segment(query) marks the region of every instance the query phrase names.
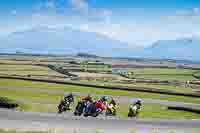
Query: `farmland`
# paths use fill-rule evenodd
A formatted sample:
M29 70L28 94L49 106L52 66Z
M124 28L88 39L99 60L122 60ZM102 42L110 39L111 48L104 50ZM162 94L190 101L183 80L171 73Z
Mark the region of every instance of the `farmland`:
M191 85L187 86L183 83L188 80L193 80L198 81L193 74L199 75L199 70L168 68L128 68L128 71L132 74L130 79L120 74L112 73L112 64L105 64L93 61L94 64L89 64L90 61L85 61L86 59L74 58L53 57L49 58L45 57L2 57L0 60L0 76L25 77L29 78L46 79L66 81L74 81L81 83L112 86L116 86L137 87L158 90L186 93L198 93L199 84L195 86ZM199 104L200 102L199 98L191 97L160 94L145 92L141 92L120 90L116 90L94 87L86 87L73 85L69 85L49 83L11 79L2 78L0 81L0 96L6 97L20 103L20 106L16 109L22 111L45 112L57 112L57 106L60 100L64 96L64 92L76 92L83 94L108 95L118 97L127 97L128 99L140 97L146 99L166 100L172 102L182 102ZM177 118L183 118L188 119L199 118L199 115L194 113L181 111L168 110L166 105L164 105L157 103L144 103L143 111L139 114L138 118L168 118L172 119ZM127 117L127 113L130 100L125 102L119 103L119 108L118 115L123 118ZM65 75L65 72L61 74L60 72L49 68L48 65L52 65L60 69L77 76L76 79ZM166 84L156 83L147 83L142 81L145 80L156 80L170 81ZM175 81L182 83L180 84L170 84ZM80 98L80 95L76 95L76 99ZM138 79L143 82L134 82ZM99 96L95 96L97 99Z
M166 80L178 80L182 81L191 80L197 80L195 79L197 78L193 77L193 74L200 70L183 69L180 69L176 68L178 69L173 68L175 69L158 68L146 68L142 69L134 68L136 69L132 69L129 71L135 73L132 76L135 78L151 79Z
M46 67L31 65L10 65L2 64L4 65L0 65L0 75L5 76L17 76L30 77L45 78L43 79L48 78L57 78L57 79L59 78L64 79L64 75L61 74L57 72L53 71L50 69Z

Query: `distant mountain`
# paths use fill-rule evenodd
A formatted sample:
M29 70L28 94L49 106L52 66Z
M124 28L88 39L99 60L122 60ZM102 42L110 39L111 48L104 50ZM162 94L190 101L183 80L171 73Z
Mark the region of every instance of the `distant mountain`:
M91 58L97 58L98 56L92 54L84 53L79 53L76 55L80 57Z
M200 37L181 38L174 40L161 40L156 42L147 48L139 48L129 47L129 45L121 42L117 40L114 40L103 35L93 32L86 32L78 30L73 29L68 27L57 29L53 29L45 27L39 27L35 28L21 32L16 32L9 35L0 39L0 53L30 53L35 54L33 53L42 54L69 54L86 53L90 55L100 56L119 57L130 57L145 58L166 59L185 60L200 61Z
M158 41L151 46L152 47L146 48L143 52L142 51L140 56L155 58L170 59L187 60L194 60L199 61L200 59L200 38L196 37L193 37L189 38L182 38L175 40L162 40Z
M15 53L16 51L24 53L36 53L49 54L47 53L54 54L66 54L87 53L92 54L100 56L126 56L129 49L128 44L120 42L121 41L114 40L103 35L91 32L84 32L79 30L75 30L67 27L60 29L53 29L45 27L41 27L37 28L34 28L26 31L13 33L3 38L0 38L0 52L4 52Z

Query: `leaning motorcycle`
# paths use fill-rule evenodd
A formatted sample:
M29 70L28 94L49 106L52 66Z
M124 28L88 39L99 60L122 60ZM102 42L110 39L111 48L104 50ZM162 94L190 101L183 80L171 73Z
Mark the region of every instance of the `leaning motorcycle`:
M141 109L140 105L136 104L137 105L131 105L129 109L128 117L136 117Z
M90 104L90 105L86 111L84 112L84 116L87 117L89 116L96 117L101 114L102 114L102 113L105 109L106 108L104 104L104 103L97 101L99 102L97 102Z
M59 103L58 108L58 113L60 114L69 110L71 110L70 105L71 103L68 101L63 101L63 100Z
M75 109L74 114L76 116L81 116L85 110L86 106L87 106L86 103L87 102L79 101Z
M113 104L109 104L106 109L106 116L116 116L117 106L116 105L114 106Z

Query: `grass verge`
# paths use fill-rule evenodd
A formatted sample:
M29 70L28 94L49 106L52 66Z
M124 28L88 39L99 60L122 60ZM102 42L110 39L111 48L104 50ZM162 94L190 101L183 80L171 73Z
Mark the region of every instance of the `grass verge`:
M143 92L134 92L119 90L114 90L98 88L88 87L84 87L72 85L65 85L49 83L39 82L25 81L21 80L7 79L0 79L0 86L5 87L14 87L18 88L23 87L23 88L48 89L52 89L57 90L55 89L67 91L72 91L86 93L104 94L108 95L119 96L124 96L135 97L148 98L165 100L181 102L195 103L199 103L200 105L200 98L196 98L183 96L178 96L159 94ZM35 95L35 97L39 97L43 96L48 97L50 96L42 93L39 94L41 95ZM54 94L50 94L53 96L58 99ZM18 91L16 91L14 92L20 95ZM25 97L29 97L29 93L28 95ZM11 94L9 93L8 93L9 95ZM25 91L24 93L26 93ZM33 94L34 96L34 93Z
M167 107L163 105L157 104L144 104L142 110L137 117L140 118L156 118L160 119L158 118L167 119L200 119L200 115L196 113L193 113L184 111L168 110L167 111ZM121 108L118 113L119 114L124 118L128 117L127 116L128 110L128 106L125 104L121 105L120 104L120 109Z
M36 75L54 76L65 76L61 74L50 69L46 67L39 66L29 65L2 65L1 63L0 68L0 74L3 75L18 75L23 76L30 75L34 76L34 75L38 76Z
M190 80L194 80L197 78L193 77L194 72L195 73L199 71L198 70L184 69L178 69L172 68L174 69L160 68L142 68L144 69L138 68L134 68L136 69L132 69L129 71L133 73L133 75L131 75L131 77L138 78L152 79L163 80L176 80L183 81Z
M3 95L9 98L9 99L16 100L21 98L25 100L20 102L19 103L19 107L16 109L20 111L40 112L57 112L57 106L60 100L63 95L61 94L49 94L45 92L33 92L30 90L4 90L0 89L0 95ZM182 119L180 118L192 119L197 118L195 119L200 119L200 115L198 114L187 112L181 111L167 110L167 108L166 107L159 104L144 104L142 111L139 115L138 117L141 118L165 118L178 119L176 118ZM118 114L119 117L126 118L127 116L128 111L129 103L119 103ZM45 101L48 103L49 100L50 102L54 101L53 105L52 103L46 104L38 102L37 103L33 102L34 100L41 101ZM77 96L76 97L75 103L73 106L72 112L73 112L77 102L77 99L81 97Z
M121 83L111 82L95 81L82 80L79 82L86 83L91 83L91 82L96 85L103 85L101 84L108 85L113 85L117 86L117 85L121 86L132 87L140 87L149 88L157 90L157 89L160 90L165 90L174 92L189 93L193 92L192 88L188 87L178 87L171 85L154 84L152 83Z
M50 133L47 131L18 131L15 129L0 129L0 133Z

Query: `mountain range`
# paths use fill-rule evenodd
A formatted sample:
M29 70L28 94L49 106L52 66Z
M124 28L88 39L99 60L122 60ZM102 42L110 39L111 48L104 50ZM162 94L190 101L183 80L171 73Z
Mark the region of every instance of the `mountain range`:
M142 57L143 56L154 58L169 59L186 60L191 60L200 61L200 53L199 55L200 47L200 38L196 37L189 37L187 38L181 38L174 40L163 40L157 41L157 42L153 44L149 47L145 49L144 49L143 53Z
M120 42L121 41L111 39L103 35L97 33L80 31L81 30L75 30L67 27L59 29L55 29L44 27L38 27L40 28L35 28L21 32L15 32L5 37L1 38L0 39L0 43L3 45L0 45L0 52L7 52L12 53L18 51L30 53L34 53L49 54L47 53L56 54L75 54L79 52L86 53L94 54L104 56L118 56L120 52L128 50L128 44Z
M181 38L174 40L160 40L154 43L150 47L144 48L137 48L131 47L126 43L121 42L117 40L112 39L103 35L93 32L88 32L77 30L67 27L58 29L54 29L45 27L40 27L20 32L15 32L8 35L0 38L0 53L14 53L17 51L28 53L53 54L66 54L87 53L92 54L100 56L121 57L138 57L166 59L191 60L200 61L200 53L199 55L200 47L200 37L195 37Z

